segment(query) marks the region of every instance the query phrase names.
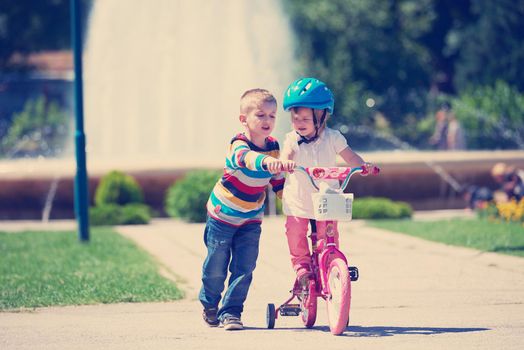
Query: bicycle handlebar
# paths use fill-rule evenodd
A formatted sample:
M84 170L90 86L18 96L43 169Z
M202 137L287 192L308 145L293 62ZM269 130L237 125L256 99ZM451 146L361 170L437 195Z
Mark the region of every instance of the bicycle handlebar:
M302 172L307 175L311 183L317 191L320 188L315 184L314 180L328 180L330 179L343 180L340 190L345 191L351 177L356 173L361 173L362 176L365 176L369 174L374 175L378 175L380 171L380 168L374 165L370 169L366 166L362 166L353 168L347 167L309 167L295 166L294 170L298 170ZM267 166L263 164L263 169L267 171Z
M314 180L323 180L332 179L343 180L340 190L343 191L345 190L348 184L351 177L356 173L360 173L364 176L370 174L374 175L378 175L380 171L379 167L374 166L370 169L364 166L357 167L353 168L347 167L308 167L296 166L294 170L299 170L307 175L311 182L314 187L319 191L319 187L315 184Z

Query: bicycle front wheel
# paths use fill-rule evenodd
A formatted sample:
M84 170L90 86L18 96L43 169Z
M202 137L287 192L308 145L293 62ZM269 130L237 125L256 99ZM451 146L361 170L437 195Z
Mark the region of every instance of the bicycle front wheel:
M327 301L327 305L329 322L329 326L332 334L338 335L344 332L348 324L350 308L351 294L351 285L349 271L345 262L339 258L335 258L330 264L328 271L328 278L327 282L330 290L330 295Z

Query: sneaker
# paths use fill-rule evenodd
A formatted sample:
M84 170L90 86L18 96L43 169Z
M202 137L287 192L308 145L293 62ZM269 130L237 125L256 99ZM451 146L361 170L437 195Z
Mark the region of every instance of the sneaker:
M225 330L241 330L243 329L243 325L239 317L228 315L221 322Z
M219 321L217 317L218 308L208 308L203 310L203 314L202 315L204 320L208 326L212 327L216 327L219 325Z
M299 268L296 273L297 275L297 279L300 285L304 287L305 286L307 286L309 280L312 275L311 271L309 269L305 268Z

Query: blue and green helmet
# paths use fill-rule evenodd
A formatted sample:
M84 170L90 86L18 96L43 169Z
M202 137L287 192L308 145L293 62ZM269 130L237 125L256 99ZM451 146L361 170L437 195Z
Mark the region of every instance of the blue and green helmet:
M325 83L315 78L299 78L289 85L284 95L283 104L284 109L287 111L294 107L305 107L322 110L325 109L332 115L334 108L334 98L332 93L326 85Z

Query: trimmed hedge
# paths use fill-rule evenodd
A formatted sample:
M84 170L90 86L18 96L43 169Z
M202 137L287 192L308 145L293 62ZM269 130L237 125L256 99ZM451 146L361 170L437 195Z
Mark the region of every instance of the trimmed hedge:
M125 225L144 224L148 224L151 218L150 210L147 205L134 203L122 206L114 204L106 204L101 206L91 207L89 211L90 224L94 226L110 225Z
M207 214L206 205L210 193L222 173L218 171L199 170L188 172L185 177L179 180L170 186L167 192L165 200L165 210L169 216L182 219L191 222L205 222ZM410 205L404 202L394 202L387 198L373 197L357 198L353 204L353 219L376 219L407 218L411 217L413 211ZM281 201L277 199L277 213L281 213Z
M123 173L115 170L109 173L102 178L95 192L95 206L89 209L90 224L94 226L109 225L119 225L146 224L150 222L151 218L151 211L149 207L144 204L143 193L140 186L132 176Z
M407 218L411 217L413 211L410 205L404 202L394 202L387 198L373 197L366 197L362 198L357 198L353 203L353 208L352 215L353 219L375 219L398 218ZM277 198L276 203L276 209L277 215L283 214L282 209L282 201Z
M395 202L387 198L375 197L367 197L356 199L353 204L353 219L377 219L410 218L412 215L413 210L409 204L404 202Z
M101 180L97 188L95 195L95 206L101 206L109 204L124 205L134 203L142 203L144 202L142 190L136 180L131 176L115 170L104 176Z
M222 174L220 171L198 170L188 172L184 178L177 181L168 189L165 201L165 210L169 216L183 219L190 222L205 222L207 214L206 203L215 184Z

